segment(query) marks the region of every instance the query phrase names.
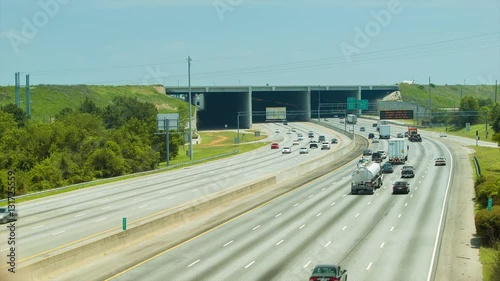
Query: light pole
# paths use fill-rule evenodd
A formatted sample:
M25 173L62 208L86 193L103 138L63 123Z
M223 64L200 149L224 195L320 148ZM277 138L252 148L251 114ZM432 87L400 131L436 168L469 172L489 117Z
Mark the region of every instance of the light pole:
M432 119L431 102L431 78L429 75L429 102L428 100L429 106L429 114L430 118L429 120L429 124L432 128Z
M318 86L319 95L318 98L318 122L320 122L320 114L321 98L321 92L319 87L321 86Z
M188 100L189 106L188 104L189 124L189 154L190 160L193 160L192 141L192 111L191 106L192 108L191 88L190 75L191 59L189 55L187 59L188 65L188 83L189 93Z

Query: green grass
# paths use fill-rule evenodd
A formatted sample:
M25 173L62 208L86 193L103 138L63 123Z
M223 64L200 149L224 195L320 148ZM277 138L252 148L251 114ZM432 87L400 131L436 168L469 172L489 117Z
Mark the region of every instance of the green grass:
M480 247L480 252L479 250L480 256L480 261L483 266L482 270L483 278L484 281L488 281L491 280L493 269L493 267L495 263L495 256L497 252L492 248Z
M185 101L171 97L159 92L154 86L106 86L84 85L73 85L69 86L59 85L35 85L30 88L31 98L31 107L32 119L39 121L48 120L53 117L63 109L67 107L77 109L86 96L96 103L97 106L103 108L112 103L113 98L119 96L137 97L137 99L143 102L149 102L155 105L160 113L168 113L177 112L178 107ZM15 102L15 94L13 86L0 86L0 106ZM26 110L25 95L25 90L21 88L21 109Z
M495 87L494 85L436 85L435 87L431 87L431 106L434 111L440 108L458 108L459 106L461 97L466 96L473 96L479 99L485 99L489 98L494 99ZM429 89L428 85L408 84L402 83L399 85L402 98L405 102L412 102L424 107L428 107L429 95Z

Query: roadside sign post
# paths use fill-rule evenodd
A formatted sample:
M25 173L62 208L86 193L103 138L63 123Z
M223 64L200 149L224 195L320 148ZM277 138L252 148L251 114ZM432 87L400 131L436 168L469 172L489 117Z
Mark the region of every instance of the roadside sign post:
M490 211L492 210L493 201L492 198L488 198L488 201L487 210Z
M466 123L466 132L470 132L470 123Z
M125 230L126 230L126 218L124 217L122 221L122 229Z

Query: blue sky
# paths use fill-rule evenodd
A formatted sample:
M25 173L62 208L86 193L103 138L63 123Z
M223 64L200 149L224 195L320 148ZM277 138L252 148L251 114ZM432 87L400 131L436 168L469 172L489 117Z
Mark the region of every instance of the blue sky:
M434 84L491 84L500 79L500 0L442 0L438 1L374 0L345 1L335 0L87 0L0 0L0 85L13 85L15 72L22 72L22 82L29 73L31 84L102 84L106 85L137 84L162 84L168 86L187 85L187 57L192 56L191 81L193 86L234 85L369 85L392 84L405 80L413 80L424 85L430 76Z

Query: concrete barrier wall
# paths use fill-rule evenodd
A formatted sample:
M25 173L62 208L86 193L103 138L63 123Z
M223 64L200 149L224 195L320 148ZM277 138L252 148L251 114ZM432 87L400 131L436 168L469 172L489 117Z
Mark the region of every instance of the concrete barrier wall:
M353 141L346 146L329 153L318 159L314 159L308 162L291 168L261 180L239 187L217 193L202 199L194 201L151 218L132 223L126 231L116 230L90 239L81 244L69 246L63 250L53 252L45 255L46 258L35 258L31 261L27 261L23 263L20 273L28 280L36 280L47 276L52 273L69 266L73 266L101 255L104 253L118 250L137 241L146 239L151 236L157 231L184 221L188 220L222 204L226 204L236 200L240 197L261 191L265 188L281 182L299 177L320 168L330 162L341 157L346 154L356 146L355 142Z

